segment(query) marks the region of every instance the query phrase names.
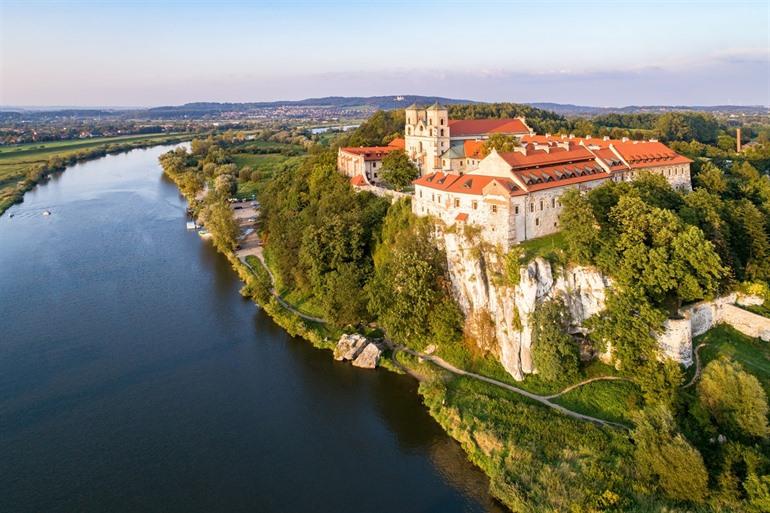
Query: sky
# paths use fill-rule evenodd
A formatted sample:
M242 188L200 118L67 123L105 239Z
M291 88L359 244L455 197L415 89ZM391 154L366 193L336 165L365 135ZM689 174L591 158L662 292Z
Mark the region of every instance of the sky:
M245 102L328 96L360 96L417 94L488 101L551 102L601 106L668 104L693 105L741 104L770 105L770 4L766 1L617 1L391 0L314 1L178 0L0 0L0 106L143 106L174 105L196 101Z

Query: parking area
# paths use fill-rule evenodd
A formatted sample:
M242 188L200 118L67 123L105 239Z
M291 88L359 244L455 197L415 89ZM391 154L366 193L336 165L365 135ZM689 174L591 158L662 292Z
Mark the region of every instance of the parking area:
M257 223L259 211L259 203L252 200L233 202L231 206L234 218L238 224L240 230L239 247L235 254L240 258L244 258L248 255L257 255L261 250L261 243L257 231Z

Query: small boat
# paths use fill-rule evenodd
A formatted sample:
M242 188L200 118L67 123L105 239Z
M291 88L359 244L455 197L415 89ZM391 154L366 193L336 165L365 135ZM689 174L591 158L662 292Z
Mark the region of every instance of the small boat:
M186 228L189 230L195 230L197 227L195 222L193 221L190 221L186 222Z
M202 238L208 238L212 237L211 233L207 230L206 229L202 229L198 231L199 236Z
M42 212L42 215L45 216L50 216L51 214L52 213L48 210L46 210Z

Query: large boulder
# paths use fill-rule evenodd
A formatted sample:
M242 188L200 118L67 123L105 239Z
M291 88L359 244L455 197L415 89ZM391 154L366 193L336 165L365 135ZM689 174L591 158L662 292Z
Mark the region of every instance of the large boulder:
M374 343L368 343L355 360L353 360L352 365L356 367L374 369L377 365L382 352L381 347Z
M339 361L346 360L355 360L364 349L368 342L366 338L358 334L343 334L338 342L334 352L334 359Z

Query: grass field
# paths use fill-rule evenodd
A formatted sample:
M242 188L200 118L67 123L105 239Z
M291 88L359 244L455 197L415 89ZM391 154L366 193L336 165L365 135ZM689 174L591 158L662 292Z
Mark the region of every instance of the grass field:
M692 345L696 346L702 343L708 344L700 350L701 361L704 366L709 362L722 356L726 356L735 360L742 364L744 369L757 377L769 395L770 393L770 344L747 336L726 325L719 325L694 340Z
M565 249L566 246L562 232L558 232L550 235L522 242L519 246L522 252L522 257L524 261L528 261L536 257L541 256L547 259L550 253Z
M192 134L147 134L142 135L57 141L6 146L0 147L0 215L14 203L21 201L24 193L33 187L49 173L61 170L67 165L87 159L101 156L107 153L158 144L178 142L191 139Z

